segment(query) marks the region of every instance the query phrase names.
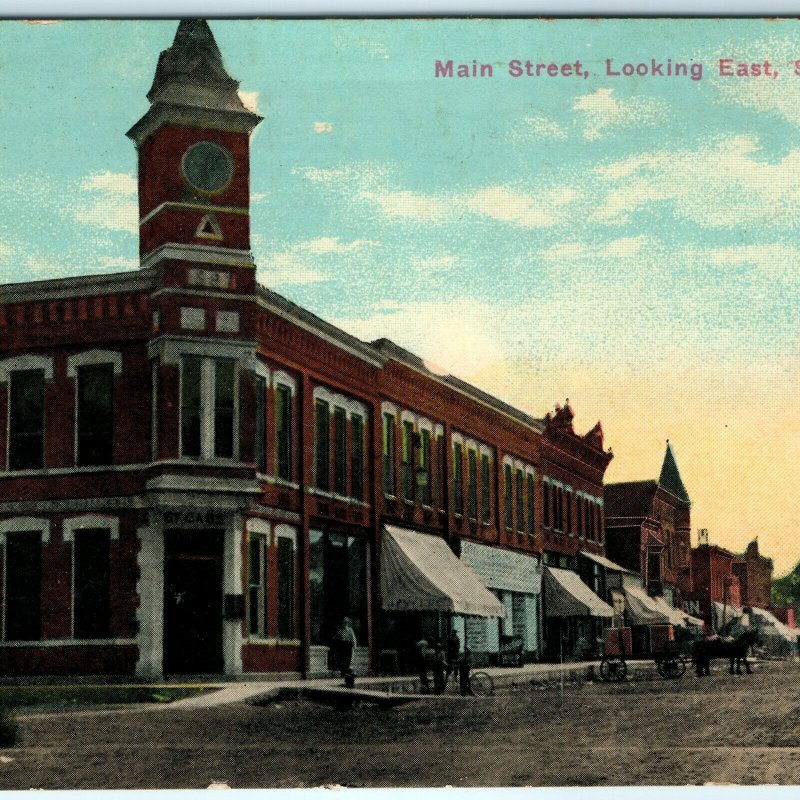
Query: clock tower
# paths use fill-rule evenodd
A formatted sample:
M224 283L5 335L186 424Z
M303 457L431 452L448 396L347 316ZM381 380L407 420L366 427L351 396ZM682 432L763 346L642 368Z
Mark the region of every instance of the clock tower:
M244 106L238 94L238 82L227 73L218 47L205 19L181 20L171 47L161 53L152 86L146 97L152 105L144 115L127 133L138 149L139 169L140 256L142 268L159 266L164 284L186 285L189 274L196 275L228 276L211 280L234 282L240 291L250 282L239 270L254 271L250 245L249 220L249 135L262 118ZM215 272L218 267L233 268Z

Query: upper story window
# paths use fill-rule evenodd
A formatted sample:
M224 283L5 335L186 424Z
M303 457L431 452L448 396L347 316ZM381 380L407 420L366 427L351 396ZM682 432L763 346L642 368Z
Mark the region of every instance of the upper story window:
M40 469L44 467L45 377L45 371L41 369L11 371L9 378L8 464L9 470Z
M414 423L410 420L403 420L402 427L401 473L402 493L403 500L414 501L415 495L414 454Z
M552 523L551 516L551 509L550 486L549 481L545 480L543 482L543 526L546 528L550 528Z
M515 474L516 508L516 530L520 533L524 532L524 477L522 469L517 468Z
M432 442L431 431L425 428L420 431L420 458L421 488L423 505L430 507L432 504L433 490L432 481L431 458Z
M527 473L527 524L526 531L529 536L533 536L535 529L535 476L531 473Z
M181 359L181 455L186 457L209 459L214 457L230 459L236 457L237 447L236 434L238 406L237 375L237 362L232 359L217 359L196 355L183 355Z
M333 393L323 387L317 387L314 391L315 404L314 435L315 487L323 491L330 491L339 496L347 496L364 499L364 439L366 408L360 403L345 396Z
M457 441L453 443L453 480L452 484L453 492L453 509L454 513L459 515L463 514L463 445Z
M111 464L113 451L114 405L114 364L100 364L77 367L77 462L78 466Z
M468 451L468 510L469 518L477 521L478 515L477 463L477 453L472 447Z
M382 475L383 491L386 496L395 497L395 414L390 412L384 411L383 416L382 439Z
M511 531L513 524L513 495L512 468L510 463L506 463L503 470L504 478L504 504L505 528Z
M486 452L481 452L481 521L485 524L489 524L491 517L491 508L490 504L491 490L490 483L491 477L491 470L490 455Z
M258 471L263 474L271 473L268 447L271 440L274 446L274 474L283 481L291 482L293 478L293 399L296 384L293 378L281 371L271 373L264 363L259 361L256 368L255 383L255 460ZM269 410L271 404L274 412L270 423ZM268 432L268 427L271 423L275 427Z
M328 402L318 398L315 402L315 484L317 488L326 491L330 489L330 408Z
M277 477L287 481L291 481L293 472L292 442L292 387L285 383L277 383L275 387L275 464Z

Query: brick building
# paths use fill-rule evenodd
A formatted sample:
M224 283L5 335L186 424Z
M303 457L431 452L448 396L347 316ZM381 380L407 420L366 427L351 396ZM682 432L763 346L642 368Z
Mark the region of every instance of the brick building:
M331 637L343 616L351 617L357 638L356 667L377 669L422 631L442 633L442 608L462 609L472 598L459 597L457 571L483 581L482 613L458 618L462 636L476 653L495 658L504 637L518 637L529 657L543 656L548 600L542 572L554 570L551 609L566 608L579 553L604 555L603 474L610 460L599 423L585 437L574 432L570 406L536 419L457 379L434 371L424 361L389 341L362 342L258 284L249 239L249 136L262 119L244 107L205 21L180 22L173 45L160 55L146 113L128 132L138 151L141 268L132 272L0 286L0 313L0 452L0 540L4 565L0 673L115 673L154 677L164 674L325 673ZM594 600L559 618L558 636L578 637L582 626L597 626ZM381 580L392 582L394 607L382 597ZM455 588L443 589L439 577L453 570Z
M697 602L700 615L710 630L718 630L733 620L741 608L742 604L739 580L733 572L735 555L729 551L716 545L702 544L691 551L693 587L687 598Z
M742 602L745 606L753 606L767 610L771 604L773 569L773 560L759 553L758 538L749 543L744 553L738 555L733 563L733 571L740 583Z
M659 479L611 484L605 486L606 534L606 552L611 560L630 570L641 574L644 587L650 595L663 595L671 605L680 608L683 600L691 590L690 521L691 501L681 478L671 445L668 441Z

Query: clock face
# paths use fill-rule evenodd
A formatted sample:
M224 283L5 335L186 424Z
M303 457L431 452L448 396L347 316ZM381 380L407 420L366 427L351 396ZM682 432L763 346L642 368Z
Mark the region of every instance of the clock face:
M199 191L212 193L222 190L231 179L233 171L233 159L226 149L215 143L207 141L203 141L193 145L187 149L183 156L182 163L182 170L184 178L191 187Z

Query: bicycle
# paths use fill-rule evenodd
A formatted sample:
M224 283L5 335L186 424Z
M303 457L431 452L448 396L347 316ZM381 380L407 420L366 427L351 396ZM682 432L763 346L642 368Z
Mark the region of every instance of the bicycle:
M476 670L470 669L467 682L467 694L481 697L492 696L495 690L495 685L493 679L490 674L482 670ZM449 670L445 672L445 678L441 693L444 693L452 682L456 690L460 692L460 687L459 664L453 664Z

